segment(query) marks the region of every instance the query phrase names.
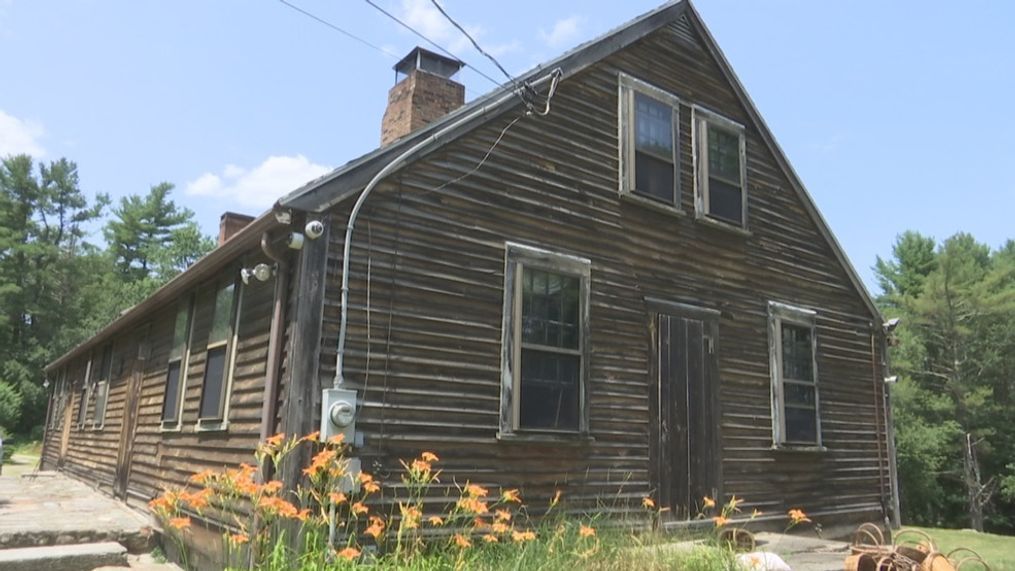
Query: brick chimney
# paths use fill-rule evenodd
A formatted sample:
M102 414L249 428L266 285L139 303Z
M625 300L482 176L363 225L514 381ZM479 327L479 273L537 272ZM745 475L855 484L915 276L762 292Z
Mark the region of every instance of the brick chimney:
M464 104L465 89L463 85L451 79L465 64L461 61L449 58L416 46L408 55L395 65L396 79L401 78L389 92L388 105L382 120L381 142L383 146L439 119Z
M220 218L220 230L218 240L218 245L222 245L235 234L254 220L253 216L246 215L232 212L224 212Z

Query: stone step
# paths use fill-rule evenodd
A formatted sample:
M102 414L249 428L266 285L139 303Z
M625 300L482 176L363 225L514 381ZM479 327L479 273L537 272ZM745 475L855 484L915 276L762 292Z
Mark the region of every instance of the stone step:
M127 549L116 542L96 543L17 548L0 550L0 570L9 571L89 571L101 566L127 566Z

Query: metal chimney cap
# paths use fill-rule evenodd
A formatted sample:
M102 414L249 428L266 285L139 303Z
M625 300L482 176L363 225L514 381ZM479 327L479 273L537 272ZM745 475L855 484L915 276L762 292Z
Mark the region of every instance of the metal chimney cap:
M417 46L401 60L392 67L399 74L409 75L413 70L420 70L449 79L465 66L464 62L425 49Z

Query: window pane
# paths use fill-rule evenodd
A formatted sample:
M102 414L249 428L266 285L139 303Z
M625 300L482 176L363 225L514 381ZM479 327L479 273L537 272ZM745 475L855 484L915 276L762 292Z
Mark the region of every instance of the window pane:
M108 392L108 382L102 382L97 385L95 399L95 415L92 422L96 425L103 425L106 407Z
M817 439L817 435L816 412L813 410L787 407L785 411L786 421L786 441L791 442L799 442L816 443Z
M813 381L812 330L808 327L783 323L782 328L782 349L783 369L782 374L784 378L808 381Z
M208 351L199 414L200 419L220 419L222 414L222 395L224 387L226 359L226 347L219 347Z
M670 204L674 203L675 184L674 180L674 167L672 163L664 161L654 156L639 151L635 153L635 191L642 193Z
M185 348L187 342L189 309L186 303L181 305L177 312L175 321L174 330L173 343L170 354L169 360L182 358Z
M709 215L737 224L742 226L742 193L741 188L718 179L709 177Z
M523 266L522 319L522 335L523 343L535 344L572 349L578 349L579 292L580 282L578 278Z
M214 343L227 340L229 336L230 326L230 320L232 313L233 298L235 287L234 283L229 283L218 290L216 295L212 326L209 336L209 343Z
M167 377L165 388L162 416L162 421L175 421L178 417L178 406L180 387L180 382L181 362L177 361L170 364L168 368Z
M719 176L730 181L740 181L741 175L740 166L739 135L708 124L708 167L710 176Z
M78 414L78 424L84 424L86 420L88 405L89 396L89 392L87 388L83 388L80 395Z
M636 91L634 95L635 105L635 144L636 150L649 152L664 157L673 157L673 134L672 107Z
M579 397L581 358L575 355L564 355L551 352L531 349L522 349L522 369L520 389L520 406L519 425L523 428L548 428L578 430Z
M110 378L112 365L112 345L107 345L103 351L100 364L99 373L97 379L100 380L105 380Z
M784 398L787 406L798 405L796 406L815 407L815 388L812 386L789 383L784 383Z

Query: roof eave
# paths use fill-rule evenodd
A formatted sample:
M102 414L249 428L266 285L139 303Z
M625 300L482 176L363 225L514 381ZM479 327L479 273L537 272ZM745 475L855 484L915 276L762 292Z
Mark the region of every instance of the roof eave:
M258 244L262 233L269 230L278 224L272 211L267 211L240 230L228 240L201 258L138 304L124 311L114 320L90 337L47 365L44 370L47 374L74 359L103 344L114 335L138 324L142 319L168 302L174 302L189 289L198 283L212 276L246 250Z

